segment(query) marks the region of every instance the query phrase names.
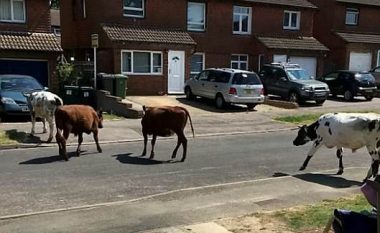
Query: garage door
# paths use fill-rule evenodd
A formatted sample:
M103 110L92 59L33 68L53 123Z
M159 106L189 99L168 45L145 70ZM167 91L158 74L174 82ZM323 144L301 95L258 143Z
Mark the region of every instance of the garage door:
M17 74L28 75L32 76L38 80L43 86L48 87L48 63L47 61L43 61L21 60L14 60L0 59L0 74Z
M290 62L293 63L299 64L302 68L306 70L311 76L316 77L317 61L316 57L290 57Z
M371 53L360 53L352 52L350 53L349 70L360 71L367 71L371 69L371 65L372 55Z

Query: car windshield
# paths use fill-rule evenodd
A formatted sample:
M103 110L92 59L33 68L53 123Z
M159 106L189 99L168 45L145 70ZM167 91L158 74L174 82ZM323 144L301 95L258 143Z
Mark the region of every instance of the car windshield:
M253 73L238 73L234 75L232 82L232 84L253 85L256 85L261 84L261 83L257 75Z
M355 74L355 79L361 81L367 81L367 80L371 81L375 81L374 78L371 74L367 73L357 73L359 74Z
M302 69L287 69L286 71L291 80L312 80L312 78L306 70Z
M5 77L7 78L1 78L0 81L0 89L3 90L31 90L42 89L42 87L35 79L27 77L19 77L15 78L9 77Z

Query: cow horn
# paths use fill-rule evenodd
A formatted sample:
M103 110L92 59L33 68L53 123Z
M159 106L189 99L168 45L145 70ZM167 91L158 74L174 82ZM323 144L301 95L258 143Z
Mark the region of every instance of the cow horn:
M142 107L144 112L146 112L146 106L144 104Z

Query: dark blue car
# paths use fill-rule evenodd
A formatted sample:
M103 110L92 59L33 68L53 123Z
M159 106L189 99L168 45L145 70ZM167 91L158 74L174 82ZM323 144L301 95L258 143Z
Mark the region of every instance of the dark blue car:
M29 110L26 97L22 94L25 92L29 92L35 90L43 90L44 88L36 79L30 76L24 75L8 74L0 75L0 120L6 116L25 116L29 115Z

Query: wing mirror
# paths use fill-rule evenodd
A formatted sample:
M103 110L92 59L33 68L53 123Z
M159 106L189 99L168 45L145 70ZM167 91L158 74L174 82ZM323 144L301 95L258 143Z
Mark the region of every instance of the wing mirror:
M283 81L287 81L286 77L280 77L280 80Z

